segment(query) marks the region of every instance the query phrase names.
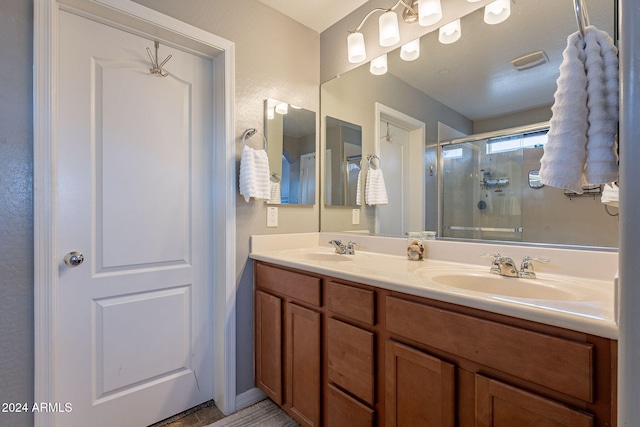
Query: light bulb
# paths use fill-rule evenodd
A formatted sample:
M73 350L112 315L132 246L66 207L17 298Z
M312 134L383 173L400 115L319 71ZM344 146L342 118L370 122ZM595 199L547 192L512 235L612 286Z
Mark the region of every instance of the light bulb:
M484 19L485 23L492 25L498 24L506 20L510 15L510 0L497 0L486 5L484 11Z
M402 60L408 61L412 61L418 58L420 54L420 40L419 38L402 45L401 50L400 56Z
M375 75L384 75L387 71L387 55L386 53L371 61L370 66L370 72Z
M385 47L392 46L399 42L400 38L399 33L398 19L396 13L392 11L388 11L380 16L379 21L379 42L381 46Z
M366 59L366 52L363 33L355 32L350 34L347 38L348 48L348 61L351 63L360 63Z
M461 26L460 19L456 20L443 26L439 30L439 41L444 44L450 44L455 42L460 39L461 35Z
M419 25L423 26L427 26L432 25L438 22L442 17L442 9L440 0L419 0L418 7L419 21Z

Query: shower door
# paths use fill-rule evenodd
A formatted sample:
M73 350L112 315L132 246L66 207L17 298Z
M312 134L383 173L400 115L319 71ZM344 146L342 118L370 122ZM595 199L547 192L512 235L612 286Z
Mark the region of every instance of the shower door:
M521 241L523 229L522 202L523 149L512 149L500 150L490 139L440 146L441 170L441 198L442 202L441 225L441 237L517 241Z

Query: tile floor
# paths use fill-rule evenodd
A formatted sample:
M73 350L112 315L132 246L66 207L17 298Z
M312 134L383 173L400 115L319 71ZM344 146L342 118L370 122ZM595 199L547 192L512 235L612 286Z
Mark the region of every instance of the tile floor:
M223 413L217 408L212 400L211 400L188 410L152 425L148 427L203 427L221 419L224 418Z

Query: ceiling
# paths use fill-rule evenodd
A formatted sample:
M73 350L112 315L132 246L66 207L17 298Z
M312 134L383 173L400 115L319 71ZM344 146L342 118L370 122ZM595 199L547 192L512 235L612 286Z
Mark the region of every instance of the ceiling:
M308 27L320 33L355 10L368 0L257 0L275 9Z

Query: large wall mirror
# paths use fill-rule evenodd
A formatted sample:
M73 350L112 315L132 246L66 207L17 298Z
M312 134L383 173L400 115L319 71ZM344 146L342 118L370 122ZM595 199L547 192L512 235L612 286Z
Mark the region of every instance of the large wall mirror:
M380 223L380 207L362 206L357 222L350 210L337 210L321 205L321 231L352 231L399 236L416 229L437 231L438 237L526 242L545 244L614 248L618 246L618 224L617 209L602 205L599 196L574 197L557 188L530 186L530 172L538 169L542 149L539 144L527 145L502 153L492 143L502 138L521 138L531 130L544 133L544 125L551 117L551 106L567 37L578 29L572 0L519 0L511 3L511 17L496 26L484 23L482 7L461 18L462 37L453 44L439 43L437 30L422 36L419 59L404 62L400 57L400 48L388 53L388 72L383 75L371 75L368 62L323 84L321 88L321 112L324 132L327 118L335 117L362 126L362 153L380 154L382 168L399 162L401 170L406 170L415 154L406 156L398 147L402 139L424 126L417 157L422 159L422 167L410 174L406 189L394 181L387 183L389 187L400 188L404 195L396 203L402 212L411 211L411 204L420 206L420 221L407 221L407 227L386 232ZM586 0L590 23L614 37L616 9L614 0ZM469 218L479 218L479 224L455 224L442 216L445 203L450 211L459 214L467 212ZM480 232L484 220L490 229L512 229L507 235L499 231ZM322 152L327 148L326 134L321 136ZM526 64L521 71L512 62ZM499 218L498 213L512 216Z
M269 204L295 204L312 205L316 203L317 174L316 169L316 113L312 111L278 100L269 99L265 101L265 133L268 143L268 153L272 196Z

